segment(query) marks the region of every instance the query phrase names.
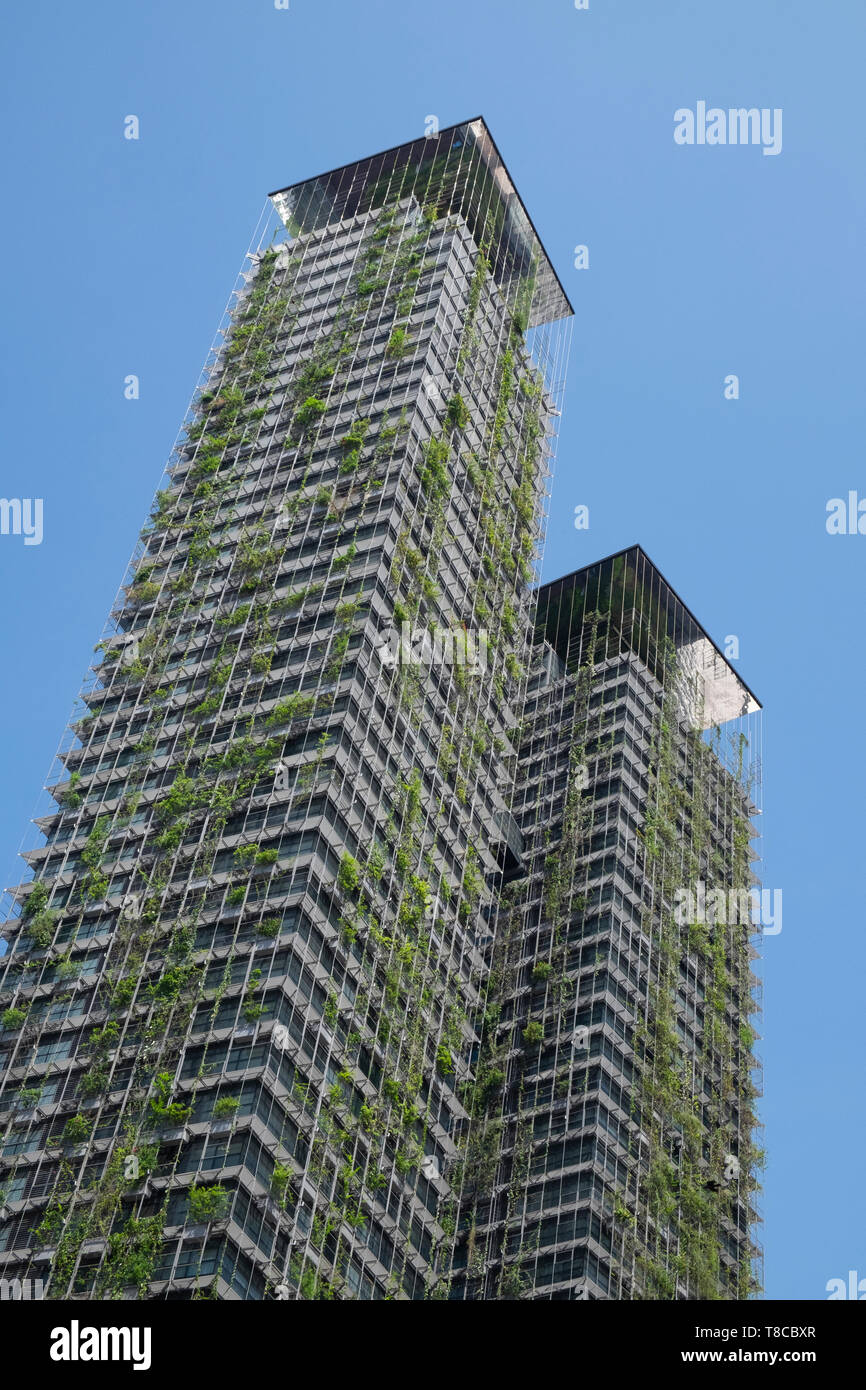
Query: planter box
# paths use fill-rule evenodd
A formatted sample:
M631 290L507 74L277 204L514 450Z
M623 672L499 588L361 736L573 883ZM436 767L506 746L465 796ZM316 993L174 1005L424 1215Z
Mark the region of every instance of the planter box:
M85 1240L80 1247L81 1254L102 1254L108 1247L108 1242L106 1238L100 1237Z

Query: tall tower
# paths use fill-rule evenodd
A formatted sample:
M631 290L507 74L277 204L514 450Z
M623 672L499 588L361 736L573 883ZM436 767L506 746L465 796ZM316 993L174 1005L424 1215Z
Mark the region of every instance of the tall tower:
M495 893L521 866L522 839L508 807L531 636L531 597L570 307L484 123L476 119L275 193L210 359L62 749L29 880L12 889L0 979L0 1275L42 1279L49 1298L445 1298L478 1084L475 1074Z
M748 1299L758 1286L760 1251L751 1237L760 1153L755 1144L757 1064L752 1052L758 983L752 971L756 909L751 842L760 778L760 706L737 673L638 546L547 584L538 591L536 637L521 730L513 812L524 842L523 872L504 885L492 923L474 1120L464 1178L451 1296L464 1298L601 1299Z

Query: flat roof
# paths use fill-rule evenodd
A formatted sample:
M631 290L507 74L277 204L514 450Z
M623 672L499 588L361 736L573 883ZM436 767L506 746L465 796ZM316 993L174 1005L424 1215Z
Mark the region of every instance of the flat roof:
M491 178L491 183L505 211L504 223L506 239L513 247L519 243L531 253L537 253L540 270L533 302L532 326L573 315L574 310L485 121L480 116L362 158L275 190L269 194L281 215L303 209L300 224L305 230L311 213L314 217L327 207L328 220L341 220L361 209L365 190L376 189L384 175L415 167L420 171L437 159L445 159L466 141L480 158Z
M742 714L758 712L762 707L760 701L693 613L638 543L613 553L567 574L539 585L536 591L542 606L546 592L552 597L555 590L579 586L582 578L606 566L613 568L616 561L633 562L635 571L641 566L646 573L635 577L656 583L660 596L664 599L665 615L674 617L673 630L670 634L679 652L687 652L692 669L703 677L707 704L706 711L710 723L719 723ZM546 630L547 639L556 650L556 642Z

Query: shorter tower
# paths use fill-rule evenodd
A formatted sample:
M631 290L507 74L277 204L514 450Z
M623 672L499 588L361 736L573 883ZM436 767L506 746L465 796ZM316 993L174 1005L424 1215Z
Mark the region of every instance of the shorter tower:
M757 1152L752 1016L757 1008L753 934L752 820L759 777L759 703L642 550L635 546L539 589L534 656L520 730L512 811L523 844L491 920L487 998L453 1272L452 1297L476 1299L741 1299L756 1288L759 1252L751 1237Z

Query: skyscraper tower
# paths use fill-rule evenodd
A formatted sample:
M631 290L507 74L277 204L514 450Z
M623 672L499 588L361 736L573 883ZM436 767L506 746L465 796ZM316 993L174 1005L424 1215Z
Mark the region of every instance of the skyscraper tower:
M492 923L475 1101L453 1271L453 1296L468 1298L621 1299L743 1299L760 1285L760 1251L752 1236L758 1150L755 1143L757 1066L752 1050L759 985L752 971L756 909L751 844L760 781L758 701L638 546L541 587L512 806L524 843L523 872L504 885Z
M49 1298L446 1298L478 1095L476 1070L498 886L521 870L522 838L509 809L517 728L532 644L532 595L555 413L563 384L569 304L483 121L475 120L276 192L204 374L62 750L29 881L13 888L0 981L0 1258L4 1277L40 1279Z
M28 880L11 889L0 969L0 1278L37 1280L48 1298L387 1299L691 1299L748 1297L757 1285L755 1095L751 842L760 781L758 701L638 546L541 587L535 583L572 310L484 123L476 119L272 194L60 753Z

